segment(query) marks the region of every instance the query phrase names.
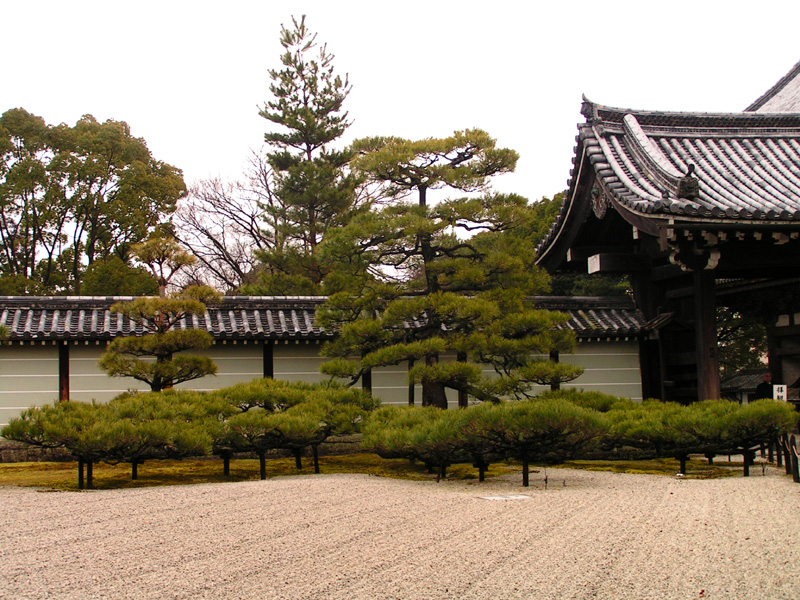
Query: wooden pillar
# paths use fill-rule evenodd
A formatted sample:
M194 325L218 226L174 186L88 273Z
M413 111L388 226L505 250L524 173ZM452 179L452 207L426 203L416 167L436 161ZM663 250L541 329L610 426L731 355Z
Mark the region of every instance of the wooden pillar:
M69 401L70 397L69 374L69 345L67 341L58 345L58 359L59 381L59 392L58 397L60 402Z
M785 383L783 372L783 357L781 353L780 342L780 338L774 335L774 327L767 327L768 368L772 376L772 380L773 384L780 384Z
M721 398L717 345L716 320L715 281L713 270L698 270L693 273L694 281L695 304L694 308L695 326L695 343L697 366L697 377L698 383L697 400L716 399Z
M458 406L460 408L468 408L468 396L467 392L459 389L457 394ZM459 352L457 355L457 362L467 363L467 357L466 353Z
M408 406L414 406L415 402L415 384L409 378L408 389ZM408 370L409 374L414 365L414 360L408 360Z
M263 378L274 378L274 366L273 343L268 340L263 342Z

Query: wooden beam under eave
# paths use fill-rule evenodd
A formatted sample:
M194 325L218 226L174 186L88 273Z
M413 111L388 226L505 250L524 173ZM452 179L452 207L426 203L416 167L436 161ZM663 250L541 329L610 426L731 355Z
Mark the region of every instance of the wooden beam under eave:
M593 255L588 257L587 262L588 273L617 273L622 274L648 271L651 265L649 257L641 254L630 254L602 253Z

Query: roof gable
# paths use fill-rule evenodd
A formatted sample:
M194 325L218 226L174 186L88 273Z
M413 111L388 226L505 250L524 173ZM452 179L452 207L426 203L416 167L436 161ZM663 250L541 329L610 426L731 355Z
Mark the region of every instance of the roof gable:
M781 112L792 112L796 113L800 112L800 61L793 66L791 70L772 87L752 104L745 109L746 112L770 112L774 113Z

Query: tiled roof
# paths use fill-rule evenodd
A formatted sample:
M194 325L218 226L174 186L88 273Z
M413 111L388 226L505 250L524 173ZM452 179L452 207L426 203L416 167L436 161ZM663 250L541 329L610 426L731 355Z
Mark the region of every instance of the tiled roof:
M792 112L796 113L800 112L800 61L793 66L791 70L763 95L752 104L744 110L747 111L754 111L763 113L780 112Z
M112 303L133 299L129 297L0 297L0 324L10 329L10 341L110 340L118 336L144 334L142 327L109 310ZM324 301L325 297L226 297L220 305L208 308L206 315L184 318L179 324L180 328L191 329L195 328L206 329L215 339L226 340L328 339L332 334L314 325L315 309ZM566 326L574 331L579 338L624 338L637 336L641 331L644 321L640 312L634 309L632 300L627 298L553 297L537 297L536 307L564 312L571 316Z
M633 299L628 297L536 297L536 308L555 310L568 314L571 319L564 325L575 332L578 338L609 337L635 337L641 333L645 324L644 318L640 311L635 309Z
M763 381L763 376L770 370L765 367L763 368L758 368L744 369L728 377L721 381L721 388L723 392L754 392L757 386Z
M122 315L111 313L109 309L114 302L131 300L131 297L0 297L0 325L5 325L10 331L10 340L106 340L121 336L144 334L142 326L132 322ZM175 328L190 329L205 329L216 339L320 339L332 336L314 324L315 308L326 299L317 297L226 297L221 304L209 307L204 315L184 317Z
M656 217L721 222L744 222L769 221L785 223L800 222L800 114L735 113L729 114L649 112L607 107L585 101L582 111L588 120L579 126L579 145L610 198L635 213ZM694 175L699 182L699 197L691 200L677 197L678 181L689 171L689 165L695 165ZM575 186L580 164L580 154L570 184Z

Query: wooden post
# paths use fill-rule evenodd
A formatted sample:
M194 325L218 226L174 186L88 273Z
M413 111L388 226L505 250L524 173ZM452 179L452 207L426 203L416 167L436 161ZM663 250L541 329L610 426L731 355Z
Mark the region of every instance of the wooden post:
M70 394L69 383L69 345L67 341L58 345L58 359L59 381L59 401L62 402L69 401Z
M274 365L273 346L272 342L267 340L263 342L263 378L274 378Z
M408 406L414 406L415 402L415 384L409 380L408 389ZM408 372L410 372L414 366L414 360L411 358L408 362Z
M697 366L697 377L698 383L697 400L719 399L721 395L717 349L715 286L715 281L713 271L701 270L693 273L694 278L695 306L694 314L695 318L695 342Z
M788 436L784 434L781 440L781 451L784 453L785 471L787 475L791 475L791 453L789 449L789 445Z
M458 406L460 408L468 408L468 395L466 391L462 390L458 390L457 394ZM457 355L457 362L467 363L467 357L466 353L460 352Z

